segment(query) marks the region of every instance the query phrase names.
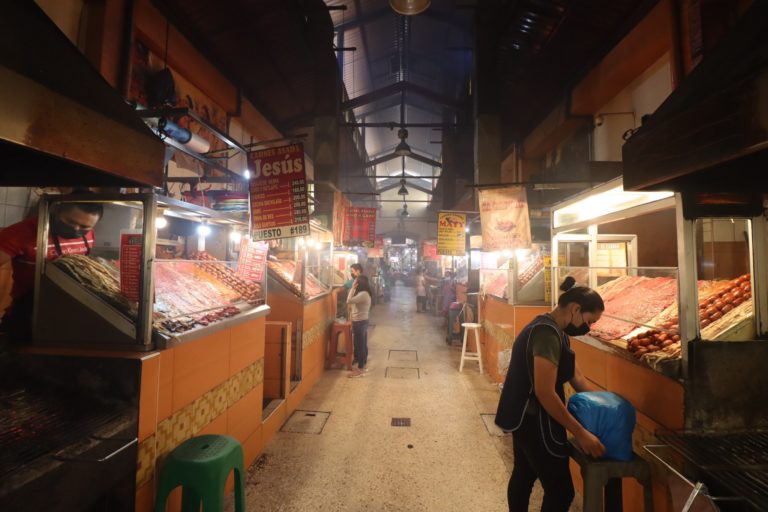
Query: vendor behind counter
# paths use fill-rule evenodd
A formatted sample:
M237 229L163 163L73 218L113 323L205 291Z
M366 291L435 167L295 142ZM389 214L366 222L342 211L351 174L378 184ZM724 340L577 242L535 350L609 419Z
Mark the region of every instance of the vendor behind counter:
M31 332L37 241L38 218L34 216L0 230L0 291L10 289L10 305L6 307L0 323L0 331L7 333L11 338L19 340L28 339ZM60 256L74 254L89 255L95 241L93 229L103 216L103 206L98 203L62 203L55 206L51 212L50 226L46 258L52 261ZM9 287L9 278L13 281Z

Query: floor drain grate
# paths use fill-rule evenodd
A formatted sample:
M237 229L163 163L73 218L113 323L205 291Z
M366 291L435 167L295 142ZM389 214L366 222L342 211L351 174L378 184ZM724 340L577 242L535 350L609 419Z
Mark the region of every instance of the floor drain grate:
M331 413L328 412L296 410L281 428L282 432L310 434L321 434Z
M385 378L400 379L420 379L420 368L398 367L387 367L385 371Z
M511 433L507 433L502 430L495 424L496 413L482 413L480 415L486 429L490 435L497 437L502 437L511 435Z
M418 355L417 350L389 350L388 360L397 361L418 361Z
M410 427L411 425L411 418L392 418L391 422L391 426L396 427Z

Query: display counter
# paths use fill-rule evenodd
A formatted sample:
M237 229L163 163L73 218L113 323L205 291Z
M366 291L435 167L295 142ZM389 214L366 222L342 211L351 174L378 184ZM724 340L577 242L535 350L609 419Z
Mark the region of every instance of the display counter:
M136 463L136 511L151 512L154 506L154 492L158 470L169 452L184 441L194 436L209 434L231 435L243 445L245 468L252 464L270 438L264 432L262 421L265 365L265 322L271 308L262 305L238 323L220 326L184 343L153 351L120 351L58 346L29 346L18 349L26 353L84 357L134 359L140 361L140 382L138 430L138 459ZM172 496L169 510L180 510L180 494L177 490Z

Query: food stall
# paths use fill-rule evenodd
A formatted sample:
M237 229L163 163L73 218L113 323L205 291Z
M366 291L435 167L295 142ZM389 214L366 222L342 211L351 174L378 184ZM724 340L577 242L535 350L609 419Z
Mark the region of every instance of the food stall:
M553 206L551 298L554 305L559 294L558 286L566 276L573 276L577 283L595 288L605 300L606 311L587 336L572 338L572 347L586 376L601 387L620 394L632 402L638 411L635 451L647 455L642 446L660 443L653 436L659 431L676 431L694 426L711 428L735 421L724 417L716 404L697 403L697 395L714 393L706 390L712 385L714 361L703 355L713 348L721 357L730 348L736 361L747 342L757 337L761 316L758 311L765 307L752 291L760 286L761 262L765 255L766 224L761 202L728 210L696 203L697 199L685 193L659 190L625 191L621 177Z
M502 382L507 372L513 340L524 326L538 315L550 311L545 283L545 258L549 258L549 243L534 243L530 248L492 252L473 251L473 259L479 259L479 320L483 327L483 335L482 339L484 364L494 382Z
M292 326L291 371L291 393L288 398L290 409L300 402L303 397L319 378L324 369L325 347L336 312L337 295L342 288L333 288L334 271L333 262L333 237L331 232L324 229L317 223L310 222L310 236L283 239L270 242L268 261L268 290L267 301L272 309L269 317L270 321L290 322Z

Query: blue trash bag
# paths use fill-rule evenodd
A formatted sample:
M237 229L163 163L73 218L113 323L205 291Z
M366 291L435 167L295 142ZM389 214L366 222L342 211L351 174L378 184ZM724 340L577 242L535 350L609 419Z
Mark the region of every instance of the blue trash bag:
M632 442L632 435L636 421L636 414L635 409L627 400L612 392L581 392L572 396L568 403L568 410L587 430L595 435L607 449L604 457L621 461L630 461L633 455Z

